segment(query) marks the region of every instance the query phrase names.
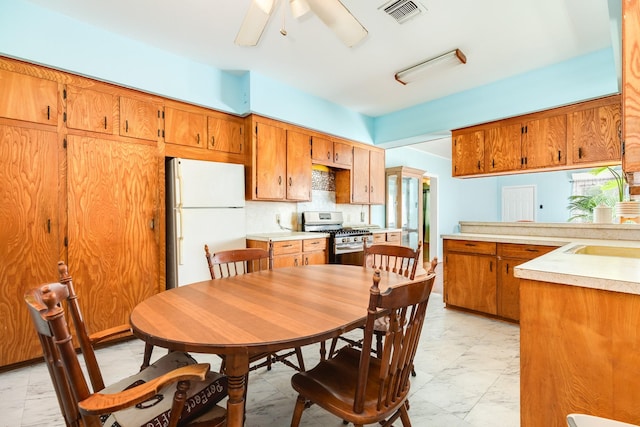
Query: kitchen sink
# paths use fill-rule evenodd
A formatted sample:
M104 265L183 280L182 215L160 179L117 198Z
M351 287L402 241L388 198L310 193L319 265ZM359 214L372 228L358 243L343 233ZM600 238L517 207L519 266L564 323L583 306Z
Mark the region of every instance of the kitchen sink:
M593 245L577 245L566 250L565 253L580 254L589 255L608 256L632 258L640 258L640 247L605 246Z

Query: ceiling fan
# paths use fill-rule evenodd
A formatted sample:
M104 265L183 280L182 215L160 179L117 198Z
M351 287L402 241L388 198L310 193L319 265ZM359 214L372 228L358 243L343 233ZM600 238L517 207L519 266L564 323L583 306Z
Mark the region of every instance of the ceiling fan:
M368 32L339 0L288 0L293 15L296 20L311 11L323 21L340 39L348 47L354 46L367 36ZM251 0L250 4L234 43L241 46L256 46L274 10L278 0ZM284 28L281 33L286 36Z

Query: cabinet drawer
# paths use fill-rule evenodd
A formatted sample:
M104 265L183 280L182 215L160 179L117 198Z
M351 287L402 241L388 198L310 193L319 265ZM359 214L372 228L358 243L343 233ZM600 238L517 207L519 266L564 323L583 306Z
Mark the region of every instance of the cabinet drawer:
M387 233L386 234L386 240L387 242L400 243L401 241L401 232L389 232Z
M472 241L464 240L445 240L445 250L450 251L470 253L479 254L492 255L496 255L496 248L497 244L494 242Z
M500 243L498 246L498 256L506 258L512 258L533 259L558 248L557 247L551 246L530 245L520 244Z
M294 254L302 252L302 240L291 240L289 241L278 241L273 243L273 254L274 256L286 254Z
M302 251L305 252L314 251L325 250L327 245L327 238L320 238L318 239L306 239L302 240Z
M373 243L381 243L386 241L386 237L385 233L374 233L373 236Z

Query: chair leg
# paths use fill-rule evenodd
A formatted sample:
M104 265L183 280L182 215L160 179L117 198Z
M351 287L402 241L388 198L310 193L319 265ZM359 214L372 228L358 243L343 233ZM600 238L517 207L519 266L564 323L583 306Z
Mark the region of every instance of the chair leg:
M302 354L301 349L300 347L296 347L295 350L298 362L298 367L299 367L301 372L303 372L306 370L305 367L303 358Z
M382 337L383 337L381 333L375 333L376 337L376 357L380 358L382 354L383 348L383 341Z
M144 351L143 362L140 368L141 371L149 367L152 354L154 346L152 344L146 343L145 342L145 347Z
M320 344L320 359L321 361L325 361L326 359L326 343L323 339Z
M306 402L304 398L300 395L299 395L296 401L296 404L294 410L293 417L292 415L291 427L298 427L300 423L302 414L306 406Z
M272 367L272 360L273 356L270 352L267 357L267 370L270 371Z
M338 339L337 337L332 339L329 351L327 357L329 359L331 359L334 355L336 348Z
M411 427L411 424L408 413L408 400L405 404L401 406L400 411L400 416L403 426L404 427Z

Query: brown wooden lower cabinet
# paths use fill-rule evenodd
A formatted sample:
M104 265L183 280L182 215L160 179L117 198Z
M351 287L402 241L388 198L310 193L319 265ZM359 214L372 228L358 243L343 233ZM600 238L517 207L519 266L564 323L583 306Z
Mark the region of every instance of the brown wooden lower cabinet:
M557 247L547 246L503 243L449 239L444 239L444 299L447 306L462 308L515 321L519 321L520 301L519 289L521 280L513 276L513 270L515 266L555 249Z
M320 238L318 239L302 239L279 241L273 241L273 268L289 267L327 263L327 238ZM258 240L247 240L247 247L252 248L259 248L269 250L269 242Z
M566 427L566 415L570 413L584 413L613 419L636 425L640 423L640 329L640 295L629 294L582 287L526 280L521 280L520 338L521 362L520 384L521 388L521 427Z

